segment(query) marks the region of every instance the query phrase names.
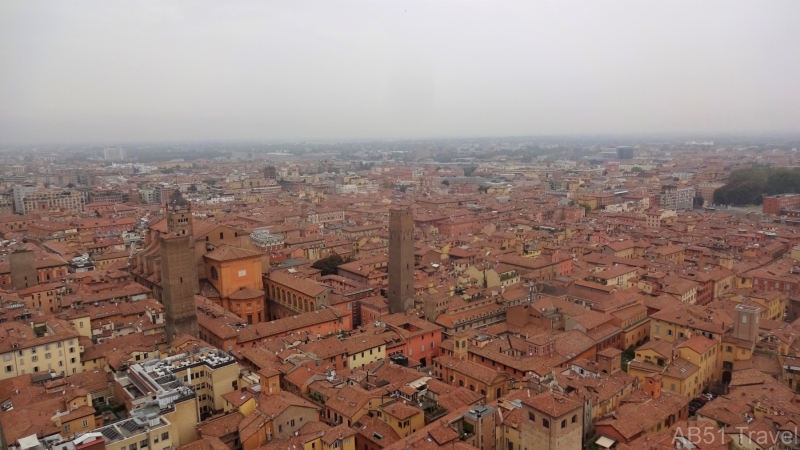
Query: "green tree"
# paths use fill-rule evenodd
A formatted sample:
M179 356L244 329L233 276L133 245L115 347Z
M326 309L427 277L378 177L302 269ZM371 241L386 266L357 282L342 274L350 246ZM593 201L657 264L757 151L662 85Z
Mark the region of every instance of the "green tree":
M635 357L635 346L632 345L623 351L622 355L621 355L623 360L633 360Z
M771 195L800 192L800 170L795 169L775 168L755 164L749 169L737 170L731 173L727 184L714 193L713 203L739 205L760 204L764 195Z
M744 205L759 204L761 199L762 185L757 181L753 180L726 185L714 192L714 203L719 204Z

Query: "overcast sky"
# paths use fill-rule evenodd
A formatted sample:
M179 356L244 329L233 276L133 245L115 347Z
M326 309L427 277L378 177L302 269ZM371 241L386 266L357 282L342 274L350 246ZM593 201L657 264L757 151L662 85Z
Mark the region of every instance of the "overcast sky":
M0 1L0 142L99 142L204 140L396 138L617 133L800 131L800 1L698 2L693 1L473 2L326 1L322 2L78 1Z

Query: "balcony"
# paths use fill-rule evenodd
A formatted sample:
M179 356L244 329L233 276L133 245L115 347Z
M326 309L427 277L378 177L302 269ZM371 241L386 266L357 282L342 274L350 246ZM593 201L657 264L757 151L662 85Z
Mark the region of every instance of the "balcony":
M441 406L437 406L425 411L424 415L426 424L432 422L446 415L447 414L447 410Z
M459 433L460 439L462 441L466 441L474 436L474 429L473 425L465 421L461 422L462 428Z

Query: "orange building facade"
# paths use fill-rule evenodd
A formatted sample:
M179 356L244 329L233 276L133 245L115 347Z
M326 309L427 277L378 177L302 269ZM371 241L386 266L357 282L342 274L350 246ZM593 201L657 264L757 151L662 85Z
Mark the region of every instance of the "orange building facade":
M262 277L262 252L224 245L204 255L205 267L205 278L213 289L209 289L203 293L218 305L234 313L243 319L249 324L254 324L266 320L265 300Z

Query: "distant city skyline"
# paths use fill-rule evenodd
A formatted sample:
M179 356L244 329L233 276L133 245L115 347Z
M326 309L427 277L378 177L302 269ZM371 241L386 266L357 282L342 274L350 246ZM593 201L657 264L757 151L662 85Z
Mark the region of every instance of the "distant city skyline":
M64 3L8 1L0 9L0 144L49 143L107 143L181 141L334 141L522 136L702 134L800 133L800 85L795 79L800 69L800 30L792 21L800 15L800 3L792 1L740 2L456 2L303 2L295 3L139 2L135 4L82 1Z

